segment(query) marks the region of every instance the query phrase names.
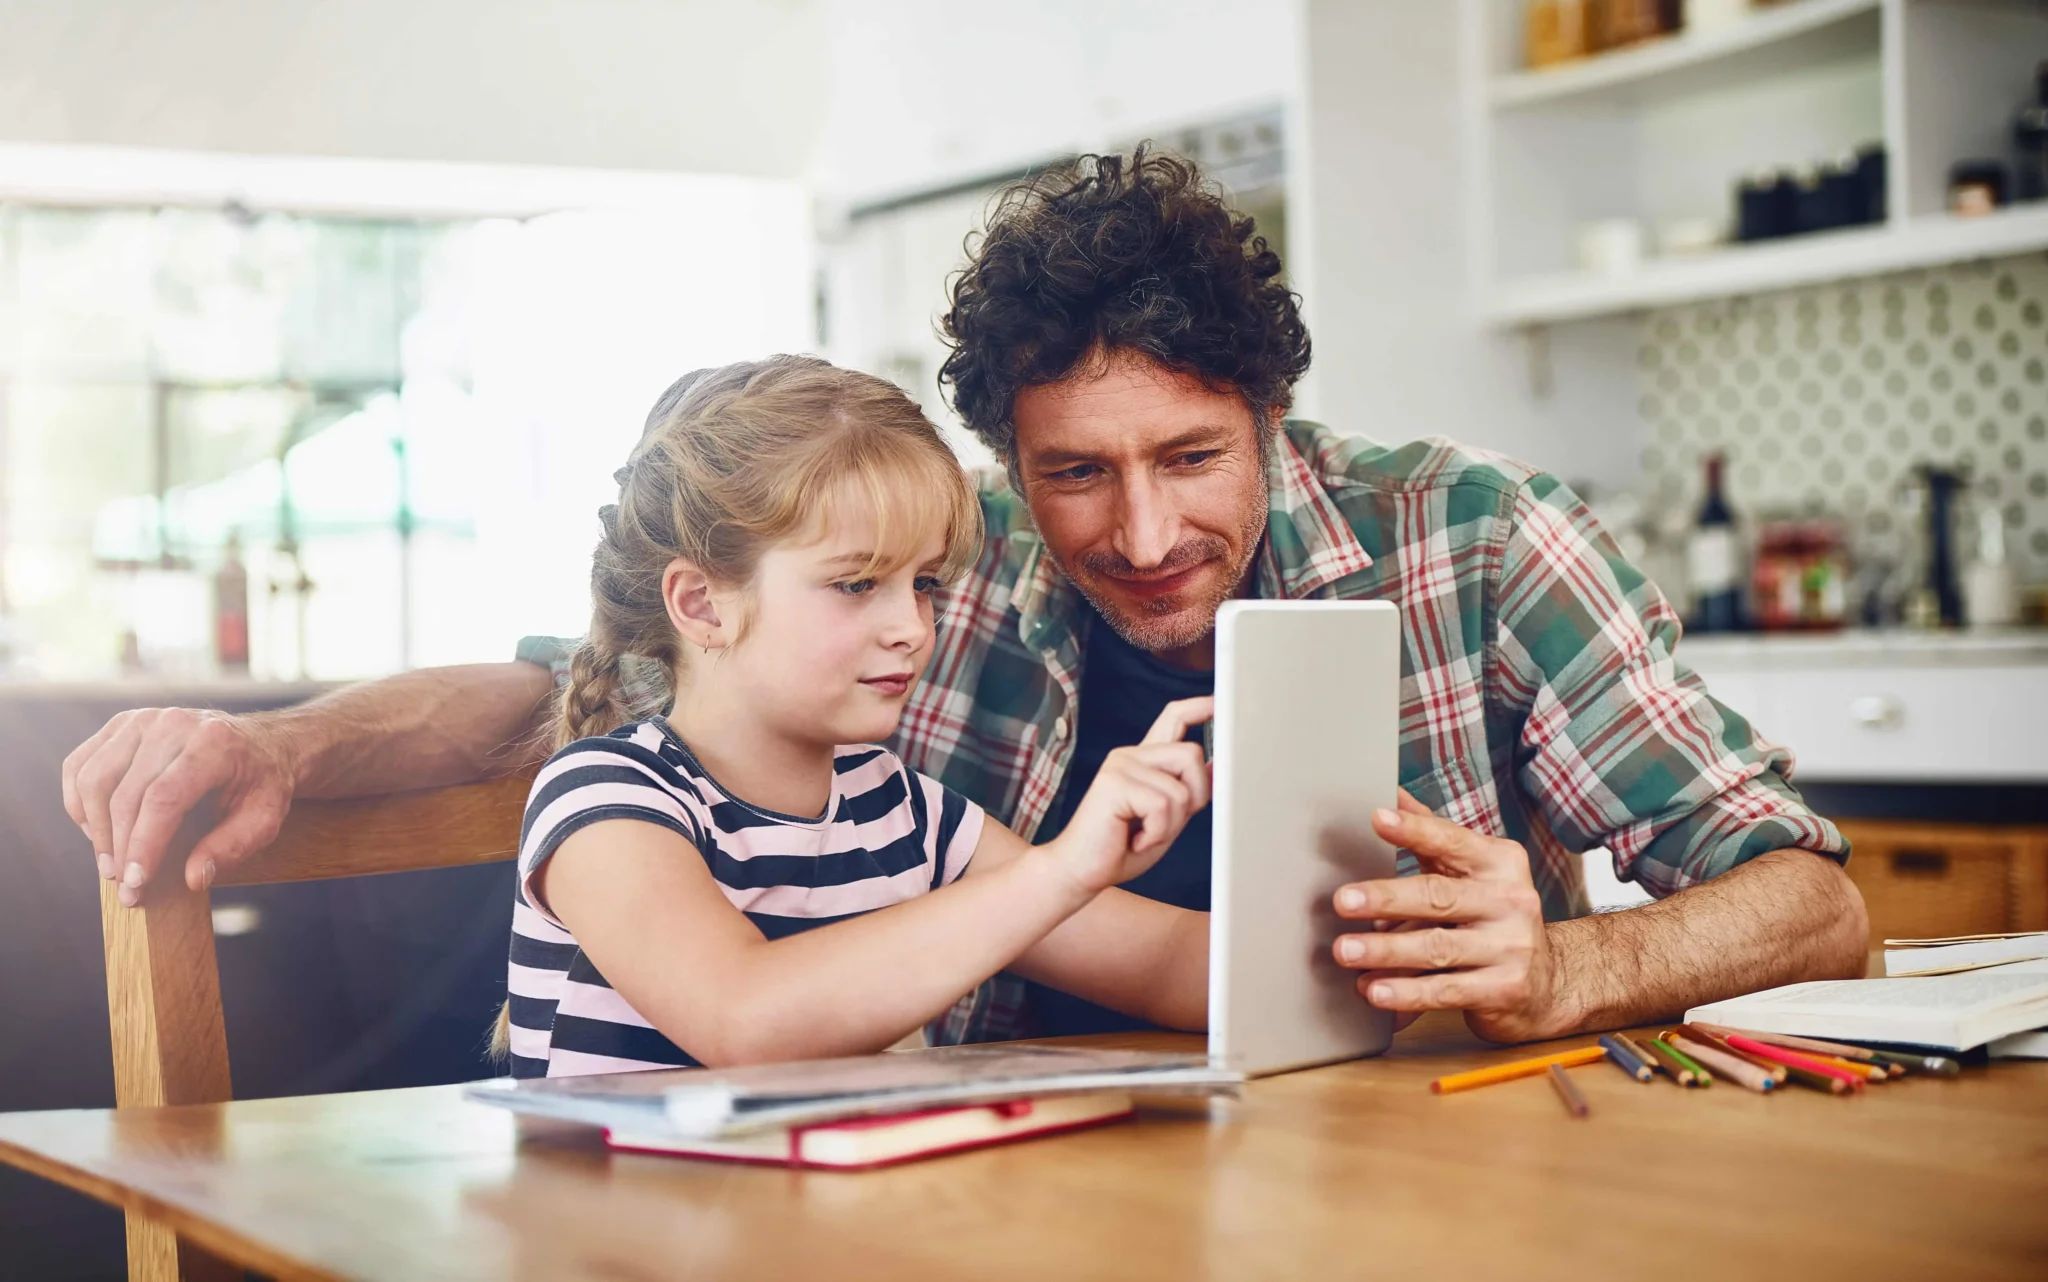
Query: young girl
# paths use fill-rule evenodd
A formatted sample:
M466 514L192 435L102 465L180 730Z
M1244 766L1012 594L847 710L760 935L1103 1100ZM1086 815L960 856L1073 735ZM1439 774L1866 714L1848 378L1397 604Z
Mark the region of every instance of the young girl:
M506 1009L498 1038L518 1077L779 1060L877 1051L901 1040L1002 968L1169 1027L1202 1028L1206 1019L1206 918L1110 888L1150 867L1208 796L1207 766L1184 732L1210 714L1206 698L1170 706L1143 745L1113 752L1058 840L1032 848L958 794L871 745L890 736L934 646L934 594L981 553L980 506L968 480L932 425L896 387L815 359L783 356L689 375L662 396L607 508L593 571L593 619L561 697L560 749L538 775L524 817ZM652 698L632 694L634 666L654 674Z

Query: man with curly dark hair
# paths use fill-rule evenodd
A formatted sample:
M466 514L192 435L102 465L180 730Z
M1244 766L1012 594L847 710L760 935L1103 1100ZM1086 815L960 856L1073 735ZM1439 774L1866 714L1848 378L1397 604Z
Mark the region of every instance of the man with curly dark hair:
M1332 942L1367 1000L1402 1013L1453 1007L1490 1039L1535 1039L1668 1017L1694 1003L1797 980L1861 974L1868 927L1860 898L1840 866L1847 844L1789 785L1790 755L1761 739L1673 657L1678 620L1567 488L1531 467L1439 439L1387 447L1285 417L1311 345L1276 255L1190 163L1144 152L1084 159L1006 191L951 291L943 377L964 420L1006 465L981 493L987 536L978 562L943 604L925 681L912 692L893 747L1029 839L1051 838L1112 748L1138 741L1166 702L1211 692L1215 611L1231 597L1393 600L1403 609L1402 811L1376 820L1415 876L1343 887L1333 906L1360 927ZM539 637L521 645L521 663L407 673L263 718L163 709L124 714L66 760L66 802L102 852L116 848L125 902L155 873L169 829L204 795L218 795L222 819L185 866L193 885L264 845L294 795L347 795L452 782L507 770L533 757L526 730L570 646ZM941 1040L1107 1029L1128 1021L1073 996L999 975L934 1027ZM1209 821L1205 811L1151 870L1125 887L1189 911L1174 928L1199 931L1209 903ZM1589 916L1577 852L1601 846L1660 902L1626 912ZM133 827L138 806L154 807L151 842L99 844Z
M1654 1018L1712 998L1794 980L1862 974L1868 928L1860 897L1840 867L1847 843L1785 781L1791 763L1672 660L1678 622L1655 588L1621 557L1580 501L1552 478L1508 460L1439 440L1388 448L1284 418L1310 358L1310 340L1276 254L1187 161L1140 152L1088 158L1005 191L953 287L942 325L953 349L940 374L964 422L1005 464L1011 493L987 495L988 544L976 576L949 611L928 681L906 714L906 743L923 766L997 804L1024 832L1055 833L1110 748L1136 741L1164 702L1211 691L1215 611L1230 597L1392 599L1404 608L1403 814L1381 817L1381 834L1416 856L1426 875L1344 887L1335 908L1362 927L1332 942L1371 1002L1403 1012L1457 1007L1483 1036L1517 1041ZM1204 814L1131 890L1196 910L1208 908L1210 831ZM1662 902L1628 913L1588 917L1577 851L1600 846ZM1021 1028L1063 1033L1116 1028L1129 1022L1063 993L1032 987ZM1012 1004L999 981L975 1011L999 1027Z

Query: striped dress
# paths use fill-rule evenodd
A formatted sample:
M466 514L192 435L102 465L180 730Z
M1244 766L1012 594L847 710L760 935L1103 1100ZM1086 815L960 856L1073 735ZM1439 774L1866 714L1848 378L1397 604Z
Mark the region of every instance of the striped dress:
M771 940L910 900L961 876L980 838L984 812L955 791L909 769L883 747L855 746L837 748L830 799L824 814L809 818L774 813L738 799L720 787L663 719L655 718L565 746L542 768L529 797L523 823L508 970L513 1076L559 1076L695 1065L697 1060L658 1031L614 991L532 889L535 874L567 837L594 821L627 819L656 824L685 837L701 856L728 900Z

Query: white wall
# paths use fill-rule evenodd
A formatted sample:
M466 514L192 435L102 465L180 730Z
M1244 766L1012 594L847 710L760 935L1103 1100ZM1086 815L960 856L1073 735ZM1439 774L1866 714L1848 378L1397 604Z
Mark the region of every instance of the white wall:
M1641 432L1633 413L1632 342L1614 340L1626 320L1557 327L1532 348L1529 338L1485 330L1472 304L1466 236L1470 197L1464 183L1458 5L1418 0L1306 0L1304 20L1305 105L1290 165L1297 173L1289 199L1292 254L1315 346L1315 362L1302 407L1336 429L1394 442L1434 434L1504 451L1564 476L1610 488L1635 481Z
M1295 92L1296 0L823 0L830 65L829 114L815 176L822 190L836 200L853 203L1028 164L1053 154L1085 150L1286 100Z
M798 177L811 162L824 108L825 58L819 0L127 0L0 0L0 140L255 153L421 159Z

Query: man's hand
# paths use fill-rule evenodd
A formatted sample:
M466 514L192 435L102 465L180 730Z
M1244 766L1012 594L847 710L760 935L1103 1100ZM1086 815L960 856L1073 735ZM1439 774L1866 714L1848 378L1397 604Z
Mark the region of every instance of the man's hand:
M182 876L195 891L211 884L216 876L274 839L291 802L297 775L286 736L269 733L261 720L210 711L171 708L122 711L64 760L62 777L65 808L93 843L100 877L119 880L119 902L132 907L164 858L185 817L210 795L217 797L215 823L187 856Z
M1360 971L1357 988L1375 1007L1403 1013L1402 1025L1429 1009L1462 1009L1472 1031L1493 1041L1512 1042L1556 1036L1575 1025L1557 973L1525 849L1517 842L1482 835L1437 817L1402 790L1399 812L1378 811L1375 829L1385 840L1414 854L1423 866L1421 875L1348 884L1334 894L1335 909L1342 918L1374 923L1368 932L1339 936L1332 949L1339 964Z

